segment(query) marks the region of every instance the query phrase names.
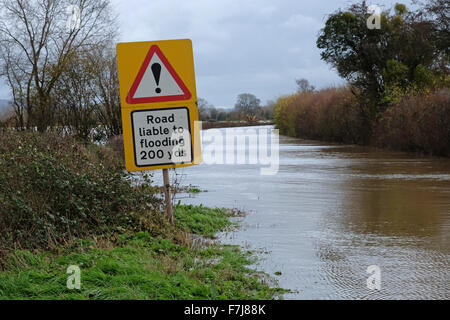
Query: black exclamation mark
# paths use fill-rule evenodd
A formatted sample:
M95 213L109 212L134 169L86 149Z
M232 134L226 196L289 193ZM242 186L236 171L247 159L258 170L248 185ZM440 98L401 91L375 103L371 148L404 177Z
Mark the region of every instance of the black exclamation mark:
M153 75L155 79L156 85L159 86L159 83L161 71L161 65L158 63L153 63L151 66L151 68ZM156 93L161 93L161 90L158 86L155 90Z

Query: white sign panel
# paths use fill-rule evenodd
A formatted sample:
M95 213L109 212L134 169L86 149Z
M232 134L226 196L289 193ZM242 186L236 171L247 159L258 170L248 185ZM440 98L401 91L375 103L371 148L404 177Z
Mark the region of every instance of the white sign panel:
M173 164L179 164L192 162L192 155L191 132L189 115L189 111L187 107L144 110L138 110L131 113L134 149L135 163L137 167Z

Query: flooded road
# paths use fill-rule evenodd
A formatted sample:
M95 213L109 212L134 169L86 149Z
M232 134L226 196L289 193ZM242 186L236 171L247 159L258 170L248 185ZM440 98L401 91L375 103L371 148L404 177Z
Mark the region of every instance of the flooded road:
M450 299L450 160L346 145L335 145L280 136L279 173L269 176L260 175L260 165L201 165L178 169L177 174L183 185L191 184L207 190L192 197L182 197L181 202L216 207L232 207L249 211L239 230L220 236L224 242L241 245L257 252L260 259L255 266L277 278L280 286L293 291L285 295L284 299ZM369 290L366 282L368 277L367 268L372 265L379 266L381 273L381 290ZM155 172L155 181L159 180L159 172Z

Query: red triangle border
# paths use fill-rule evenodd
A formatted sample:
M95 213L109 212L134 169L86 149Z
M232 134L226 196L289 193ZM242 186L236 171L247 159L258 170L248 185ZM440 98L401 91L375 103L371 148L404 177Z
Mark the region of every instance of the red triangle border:
M129 104L135 104L157 102L174 101L183 100L187 100L191 98L191 94L190 92L176 72L169 62L160 49L157 45L152 45L149 50L143 63L132 85L126 98L126 102ZM133 97L143 77L154 54L157 54L161 61L167 69L175 81L184 93L180 95L163 96L149 97L145 97L135 98Z

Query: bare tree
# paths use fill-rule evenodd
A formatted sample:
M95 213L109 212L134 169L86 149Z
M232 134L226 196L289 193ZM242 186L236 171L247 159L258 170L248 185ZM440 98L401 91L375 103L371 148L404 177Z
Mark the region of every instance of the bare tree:
M110 41L115 34L114 21L108 0L0 0L0 51L2 75L6 76L12 91L16 113L19 118L18 122L29 128L37 127L39 131L44 131L55 124L55 104L53 93L57 82L76 52L87 51L94 46Z
M71 59L67 64L65 70L59 78L55 85L54 94L55 106L57 110L58 119L63 129L83 141L88 141L92 130L96 123L94 111L97 105L95 85L96 75L96 66L91 64L89 59L84 54L74 54Z
M97 106L95 110L97 118L105 131L107 138L122 134L122 129L121 110L117 63L117 58L115 53L110 46L106 47L99 46L89 54L90 64L96 68L93 71L95 75L95 83L94 81Z
M31 82L31 77L27 76L23 71L22 64L23 66L22 60L20 56L16 57L12 54L9 47L0 48L4 50L1 51L4 64L2 70L0 70L0 76L4 76L6 78L6 82L9 86L12 92L15 117L15 127L20 130L25 129L25 116L27 101L34 104L31 100L32 93Z
M238 95L236 105L235 103L235 108L237 111L245 116L250 115L255 115L258 110L260 107L260 99L258 99L255 95L247 93L243 93Z
M299 92L311 92L315 90L315 87L311 85L307 79L301 78L303 79L297 79L295 80L298 87L297 90Z
M199 119L202 120L207 120L211 117L210 115L211 111L214 107L213 105L209 103L206 99L202 98L198 98L197 103L199 115Z

